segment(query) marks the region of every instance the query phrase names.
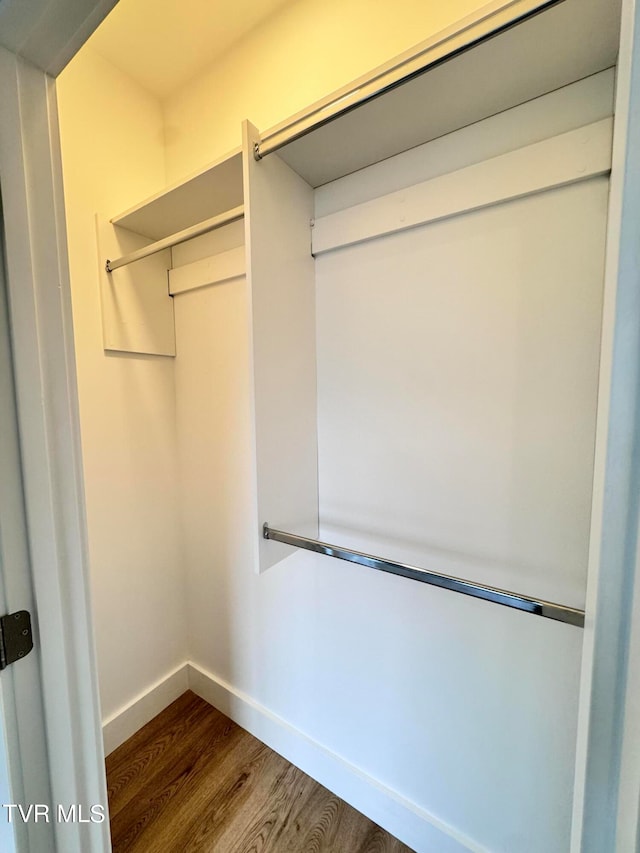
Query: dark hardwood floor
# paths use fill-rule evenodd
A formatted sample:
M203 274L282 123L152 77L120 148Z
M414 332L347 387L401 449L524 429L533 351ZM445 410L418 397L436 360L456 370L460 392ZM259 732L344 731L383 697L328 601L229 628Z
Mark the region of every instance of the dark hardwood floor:
M113 853L254 853L412 853L409 849L191 692L186 693L106 758Z

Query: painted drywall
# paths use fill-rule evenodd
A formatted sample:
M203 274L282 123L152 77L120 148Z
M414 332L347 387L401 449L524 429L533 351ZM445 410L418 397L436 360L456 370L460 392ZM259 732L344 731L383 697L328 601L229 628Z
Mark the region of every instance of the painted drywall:
M599 337L608 182L602 179L545 193L328 254L317 259L319 452L321 539L577 606L583 606L589 534L589 512L597 395ZM380 681L393 687L380 692L364 726L356 727L358 714L345 702L339 717L354 733L337 744L358 764L369 756L371 773L469 835L490 851L564 852L569 849L582 632L432 590L371 578L359 571L361 612L356 639L377 664L360 690L371 697ZM394 718L403 719L403 732L388 735L389 754L373 750ZM345 622L333 652L346 662L353 646ZM334 599L349 583L356 609L356 578L341 581L336 569Z
M250 33L196 78L163 101L165 121L168 180L175 180L241 144L240 123L247 118L260 130L265 130L452 24L486 4L478 0L450 0L446 3L420 0L399 0L395 3L366 0L301 0L286 6Z
M607 181L597 180L438 225L328 255L317 260L320 462L323 537L374 552L450 568L495 582L580 606L583 598L594 425ZM182 509L186 535L190 661L415 805L422 815L454 828L475 849L563 852L568 848L582 635L581 631L312 555L298 554L257 576L254 566L250 366L246 283L243 278L176 296L176 385ZM481 140L491 138L499 151L535 140L542 124L549 136L611 112L612 77L605 75L567 93L501 116L397 159L420 162L435 170L456 150L472 160ZM484 229L512 248L492 268L480 297L474 286L460 293L495 254ZM361 190L351 177L321 191L322 206L331 210L330 194L344 204ZM536 510L539 542L527 535L518 552L502 553L518 541L508 524L524 525ZM217 246L186 244L173 250L174 264L190 263ZM373 168L367 190L390 189L392 162ZM422 273L438 266L443 288L427 294ZM436 479L450 500L448 517L426 484ZM438 401L441 424L425 416L425 393ZM423 344L435 338L442 347L436 370ZM441 269L453 268L461 243L477 252L459 262L448 279ZM358 531L387 530L387 542L371 544ZM452 327L432 322L432 296ZM479 516L499 510L500 523L475 524ZM545 492L564 520L545 515ZM465 556L453 553L466 536L472 539ZM455 505L474 498L478 505L457 513ZM457 335L462 341L451 359L450 340ZM550 413L568 405L559 423ZM415 481L416 458L425 476ZM433 545L449 529L451 541ZM553 282L558 270L571 281ZM432 456L421 449L428 435ZM473 334L462 344L466 323ZM532 505L516 516L521 501ZM352 527L336 531L341 519ZM380 396L394 405L380 408ZM548 293L534 285L545 280Z
M275 566L260 577L254 573L251 403L246 285L243 278L176 298L177 360L105 355L102 350L93 213L97 210L111 216L239 143L240 120L246 116L266 128L479 5L433 10L432 26L423 25L424 10L408 2L406 17L395 7L371 24L360 5L315 7L302 0L256 31L201 77L161 105L98 55L81 54L59 82L91 562L103 713L108 718L188 658L406 798L481 840L501 828L489 806L491 790L480 793L462 769L453 786L445 778L452 755L447 746L430 757L420 745L426 716L437 721L439 736L453 723L468 723L469 709L483 702L479 719L491 720L513 693L526 703L530 716L543 718L548 689L536 692L518 681L521 650L543 659L549 646L538 623L526 623L519 642L505 652L509 631L501 627L496 634L451 632L446 641L460 664L452 676L443 658L428 658L443 639L441 627L454 603L408 589L404 582L305 557ZM563 683L571 691L575 670L552 658L543 684ZM574 709L563 705L561 727L546 727L550 739L570 729ZM494 755L489 764L504 792L513 782ZM550 835L566 819L565 801L547 818ZM501 838L520 843L517 809ZM511 789L515 800L525 803L527 779L519 775ZM504 676L505 690L487 693L485 679ZM467 750L473 751L480 722L467 728ZM176 264L194 260L183 246L173 251ZM291 75L312 57L314 73ZM435 776L422 783L429 760ZM473 810L474 820L461 812L461 802ZM544 776L542 762L531 771ZM488 612L486 633L495 622ZM477 656L464 662L469 647ZM521 616L507 613L504 624Z
M165 178L162 113L156 101L129 78L88 48L81 52L58 79L59 102L83 456L86 491L89 553L100 687L103 717L109 717L186 659L186 645L180 527L177 508L174 367L170 358L104 353L98 279L100 260L97 253L95 214L111 217L162 187Z
M396 792L478 844L498 850L564 849L568 840L581 635L572 628L522 620L522 615L488 610L482 605L407 586L406 582L302 555L255 576L252 542L251 412L245 281L237 280L175 298L178 348L176 386L183 522L185 529L190 660ZM394 28L412 19L396 13L388 24L388 43L380 34L363 37L363 27L373 27L366 15L350 17L354 5L324 4L322 16L306 2L289 7L251 35L201 77L164 102L168 178L177 179L239 143L239 123L245 116L264 129L430 34L412 21L403 33ZM350 46L324 61L332 38ZM547 696L561 696L552 718L547 712ZM523 657L537 676L534 680L522 676ZM191 261L182 248L174 252L174 263ZM312 65L311 73L291 76L290 69ZM533 742L545 745L524 755L523 747ZM535 821L537 833L525 831Z
M139 82L144 88L161 99L184 85L231 48L242 37L292 0L235 0L234 4L225 0L181 0L177 2L162 2L162 14L158 14L158 0L127 0L120 2L92 38L92 47L117 67Z
M417 0L403 0L398 4L353 2L316 4L304 0L289 5L238 43L220 60L162 104L137 82L87 44L57 79L76 346L92 585L103 718L109 719L186 659L183 582L192 569L183 570L174 424L174 367L170 359L109 354L103 352L98 276L103 259L97 257L94 215L113 216L157 191L169 181L192 170L240 143L240 120L250 115L265 128L483 5L475 0L425 6ZM228 364L229 375L236 378L242 370L242 357L233 355ZM311 72L292 76L291 67L303 67L313 57ZM249 444L241 441L237 454L247 455ZM187 518L186 529L192 543L192 526ZM197 591L197 575L190 581Z

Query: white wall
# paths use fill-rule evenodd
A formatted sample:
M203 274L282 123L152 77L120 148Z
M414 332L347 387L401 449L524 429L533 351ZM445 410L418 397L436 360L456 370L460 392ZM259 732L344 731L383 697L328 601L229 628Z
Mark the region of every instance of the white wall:
M174 367L170 359L110 354L103 352L97 272L104 259L97 256L94 216L111 217L240 143L240 121L250 115L264 129L482 5L478 0L457 0L446 5L404 0L394 5L353 0L346 4L333 0L320 6L310 0L298 0L253 31L210 68L162 104L87 44L57 79L61 130L78 376L92 584L103 718L110 718L186 658L183 586L188 572L197 590L198 574L191 559L183 567L174 417ZM245 355L239 339L231 340L228 369L240 398L249 391L239 380ZM194 520L187 512L184 517L188 553L194 546ZM236 437L238 454L246 454L248 445ZM197 592L191 595L193 608L203 607ZM292 76L291 67L306 67L308 73ZM326 61L328 44L332 45L330 62ZM179 383L187 382L179 366ZM202 567L204 582L208 582L207 567ZM189 463L183 452L181 467Z
M607 182L602 179L505 204L325 255L317 259L319 448L321 539L575 606L584 606L594 441ZM361 602L356 642L364 651L357 670L366 670L369 654L376 667L361 675L356 700L333 706L351 736L332 735L359 765L366 759L373 774L493 851L567 851L569 843L582 632L403 582L335 569L333 591L326 580L327 604L350 589L352 610ZM348 664L354 644L345 607L344 624L332 617L332 651ZM395 718L403 721L402 736L387 736L389 753L375 749ZM331 682L316 666L316 681ZM367 726L356 724L367 713Z
M302 0L254 32L208 72L160 106L135 84L95 55L82 54L59 81L90 542L103 712L107 717L187 658L199 667L412 803L420 815L451 824L480 849L536 851L550 839L560 852L566 842L580 639L578 630L539 622L508 611L497 616L490 607L326 560L303 555L255 575L248 309L244 278L180 295L175 300L178 355L174 365L168 359L105 355L102 350L93 213L115 214L161 187L166 173L173 180L239 143L239 120L247 116L264 129L480 4L436 10L423 26L421 4L407 3L407 16L388 6L363 39L363 5L315 4ZM550 753L562 756L550 790L566 792L551 802L545 799ZM540 678L529 683L521 668L523 656L534 663ZM326 55L326 45L337 36L351 49ZM554 719L546 713L558 688L564 697ZM291 79L291 67L304 67L311 57L313 73ZM192 246L174 250L174 263L187 263ZM544 749L531 748L531 727L544 742ZM487 730L499 736L499 750L493 752ZM566 656L553 654L556 643L565 647ZM500 812L507 796L509 813Z
M174 378L173 359L105 353L103 349L98 274L104 260L97 257L95 214L111 217L164 186L163 120L160 105L134 82L86 47L59 77L58 86L79 395L93 603L103 718L111 715L186 658L182 552L177 492Z
M388 554L450 569L457 559L457 570L577 606L583 602L594 429L607 182L603 178L445 223L330 254L317 260L321 504L326 521L346 520L351 528L330 534L347 545L354 529L386 531ZM447 825L476 850L564 853L569 845L582 631L313 555L298 554L259 575L255 574L249 347L245 278L176 296L178 434L187 553L190 660L228 690L281 720L411 803L426 822ZM537 105L498 118L406 156L433 170L453 152L472 161L478 140L494 139L495 154L538 139L542 108ZM582 97L554 99L542 122L551 135L611 113L612 79L610 73L579 88ZM422 465L419 484L435 482L426 465L435 466L439 490L447 490L448 510L435 531L431 519L445 510L429 489L414 489L409 507L393 477L415 487L415 467ZM416 401L415 384L438 398L452 421L429 439L429 420ZM320 191L322 207L363 194L363 173ZM438 260L440 270L458 262L457 271L430 297L423 276ZM512 247L492 268L481 294L474 268L499 249L502 240ZM174 249L174 265L197 259L200 251L188 245ZM451 364L449 343L468 323L478 336L459 341ZM468 459L450 459L452 429L465 449ZM432 297L454 325L446 330L433 316ZM391 163L371 170L389 192ZM439 362L429 362L429 342L439 335ZM460 268L459 240L476 248ZM465 555L453 553L462 533L469 540ZM477 501L456 515L456 499ZM377 391L394 405L379 408ZM402 438L391 446L388 439L399 428ZM478 412L486 418L478 436ZM457 480L446 479L454 465Z
M321 525L357 541L353 547L376 553L383 547L405 562L437 566L445 572L584 609L589 540L608 180L598 179L465 214L321 255L316 260Z

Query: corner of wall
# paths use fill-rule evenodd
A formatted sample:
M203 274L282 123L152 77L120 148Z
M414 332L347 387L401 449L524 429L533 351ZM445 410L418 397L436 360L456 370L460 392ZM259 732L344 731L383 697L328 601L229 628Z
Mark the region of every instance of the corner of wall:
M133 700L142 685L154 682L186 658L186 615L182 540L176 502L177 454L175 420L175 383L173 359L106 353L103 344L95 213L107 219L166 186L165 142L161 108L157 99L87 44L60 75L57 82L81 430L93 609L99 670L102 713L107 717Z

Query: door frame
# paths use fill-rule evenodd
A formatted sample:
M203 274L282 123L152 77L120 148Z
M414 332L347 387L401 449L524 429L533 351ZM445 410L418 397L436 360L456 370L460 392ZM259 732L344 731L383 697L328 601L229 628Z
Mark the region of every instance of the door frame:
M8 311L8 296L6 286L3 214L0 204L0 613L5 614L27 609L33 616L34 649L19 667L11 666L0 672L0 772L2 779L2 804L31 803L50 803L52 799L48 774L44 775L39 769L48 765L40 673L40 652L31 576L24 502ZM53 853L55 841L52 829L40 821L25 823L18 819L8 820L8 809L3 807L0 813L0 849L14 852L30 848Z
M586 613L579 705L571 853L599 853L603 850L630 853L629 839L639 836L640 750L633 740L640 727L632 715L640 705L640 657L631 642L640 630L640 555L638 548L638 516L640 505L640 250L640 8L635 0L623 0L619 56L617 68L614 131L606 249L602 339Z
M0 101L4 110L0 129L0 171L5 227L7 284L27 531L41 660L41 682L52 804L107 805L106 786L89 591L72 322L54 79L6 49L0 47ZM108 820L101 823L51 823L58 849L70 853L104 853L111 849Z

